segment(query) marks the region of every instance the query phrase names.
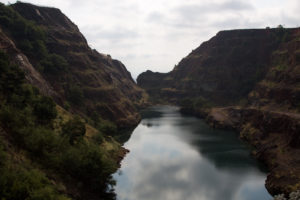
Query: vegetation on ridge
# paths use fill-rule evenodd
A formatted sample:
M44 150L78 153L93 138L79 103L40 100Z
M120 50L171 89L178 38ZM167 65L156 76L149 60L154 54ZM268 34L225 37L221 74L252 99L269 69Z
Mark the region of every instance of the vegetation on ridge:
M88 190L101 196L105 194L110 184L114 184L111 175L117 168L117 163L111 158L107 157L105 148L98 145L103 143L103 135L101 140L86 139L84 136L86 132L85 123L78 117L72 118L58 125L61 129L54 128L54 123L58 115L56 105L51 98L41 95L37 89L30 85L25 83L24 73L16 66L10 63L7 55L2 50L0 53L0 125L3 130L1 130L1 152L0 181L0 196L6 200L13 199L68 199L59 193L57 186L52 183L52 179L56 179L62 183L67 183L73 180L76 184L75 188L82 189L87 185L89 186ZM13 152L21 157L19 161L5 151ZM4 143L12 144L13 146L8 145L4 148ZM42 171L46 169L46 174ZM27 157L31 162L26 159Z
M77 26L58 9L45 7L41 7L25 3L18 2L9 6L19 16L28 24L32 24L37 29L42 31L46 37L40 39L46 48L46 54L43 58L39 59L35 56L31 56L22 48L22 52L28 57L34 68L39 70L47 82L55 91L60 100L54 99L61 106L86 118L90 123L94 118L94 113L100 117L115 124L119 128L127 128L136 125L140 118L136 109L146 103L147 96L144 91L136 86L130 74L122 63L92 49L88 45L86 40L79 30ZM10 36L19 49L24 38L19 40ZM4 28L6 34L9 35L11 28Z

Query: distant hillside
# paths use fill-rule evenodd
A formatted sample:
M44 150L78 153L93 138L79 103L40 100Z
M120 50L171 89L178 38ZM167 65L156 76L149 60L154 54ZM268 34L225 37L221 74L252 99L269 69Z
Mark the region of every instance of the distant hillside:
M178 65L169 73L153 73L149 71L143 73L138 76L137 81L138 85L147 90L151 96L159 95L160 99L169 102L179 102L186 97L191 98L202 97L217 105L227 105L234 104L247 97L248 93L253 90L257 83L264 79L271 68L275 65L274 60L276 52L278 54L282 45L297 38L298 29L276 29L259 29L243 30L221 31L214 37L201 45L180 61Z

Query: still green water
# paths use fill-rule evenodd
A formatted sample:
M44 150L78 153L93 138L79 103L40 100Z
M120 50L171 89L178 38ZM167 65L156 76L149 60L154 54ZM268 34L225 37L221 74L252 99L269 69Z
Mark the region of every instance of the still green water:
M229 131L216 130L211 128L201 120L193 117L181 115L176 107L166 106L158 106L147 109L143 114L143 118L141 122L133 132L129 140L124 145L130 152L121 163L122 165L120 169L114 176L117 182L115 189L118 200L228 200L269 200L273 198L268 193L264 186L266 175L261 166L249 155L250 151L249 147L238 139L237 133Z

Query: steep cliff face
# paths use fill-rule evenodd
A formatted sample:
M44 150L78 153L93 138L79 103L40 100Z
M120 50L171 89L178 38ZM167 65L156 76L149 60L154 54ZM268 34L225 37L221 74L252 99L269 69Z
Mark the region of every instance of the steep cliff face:
M6 36L4 32L0 29L0 49L5 51L10 57L10 60L20 67L24 72L25 76L29 83L38 87L41 93L42 93L47 96L50 96L56 99L59 99L59 96L51 86L42 76L31 64L26 56L21 51L17 49L13 41Z
M151 101L156 103L163 102L168 98L168 103L172 102L173 98L171 98L171 94L168 94L166 91L168 86L172 85L173 79L169 77L169 73L165 73L153 72L149 70L147 70L147 71L139 75L137 79L137 84L141 87L145 89L149 95L151 99ZM180 94L176 93L176 97Z
M155 90L157 95L160 95L163 100L179 103L184 97L193 98L202 97L218 105L224 105L233 104L246 97L249 92L253 89L258 82L264 78L270 67L272 54L279 46L283 40L289 39L296 29L255 29L253 30L244 30L222 31L218 33L215 37L204 43L180 61L178 65L170 72L163 75L158 73L152 74L148 72L143 73L138 77L137 82L140 86L148 91ZM148 85L150 79L154 80ZM153 92L149 92L151 95Z
M271 62L269 66L269 69L264 79L257 84L254 89L249 95L249 104L253 106L265 107L278 110L279 109L285 111L289 110L291 112L299 112L300 93L300 89L299 85L300 81L300 29L295 29L292 33L286 34L285 40L281 44L278 48L273 51L271 57Z
M36 42L39 46L41 54L37 56L34 51L35 45L31 45L27 35L24 40L20 35L9 34L11 30L9 26L4 26L3 29L8 36L12 35L11 40L15 43L16 47L22 49L35 70L46 80L35 84L38 88L44 87L46 81L55 93L49 93L60 105L70 109L74 112L96 119L100 118L112 121L120 127L126 127L136 125L140 119L137 108L143 106L146 101L147 96L144 91L135 84L130 74L121 62L113 59L108 55L101 54L89 47L86 40L79 30L77 26L68 19L59 9L35 6L30 4L20 2L10 6L23 18L32 22L43 32L44 36Z

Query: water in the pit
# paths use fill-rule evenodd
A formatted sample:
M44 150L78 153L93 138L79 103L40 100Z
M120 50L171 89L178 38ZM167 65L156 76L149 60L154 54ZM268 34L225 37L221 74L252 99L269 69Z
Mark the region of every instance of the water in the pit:
M268 193L264 185L266 174L261 168L254 158L250 157L250 148L244 143L239 140L237 133L230 131L223 131L210 128L204 121L193 117L181 115L176 107L166 106L157 106L149 109L143 113L143 118L141 122L133 132L130 138L124 145L130 152L121 163L122 165L120 169L114 176L117 183L115 189L118 200L228 200L271 200L272 198Z

